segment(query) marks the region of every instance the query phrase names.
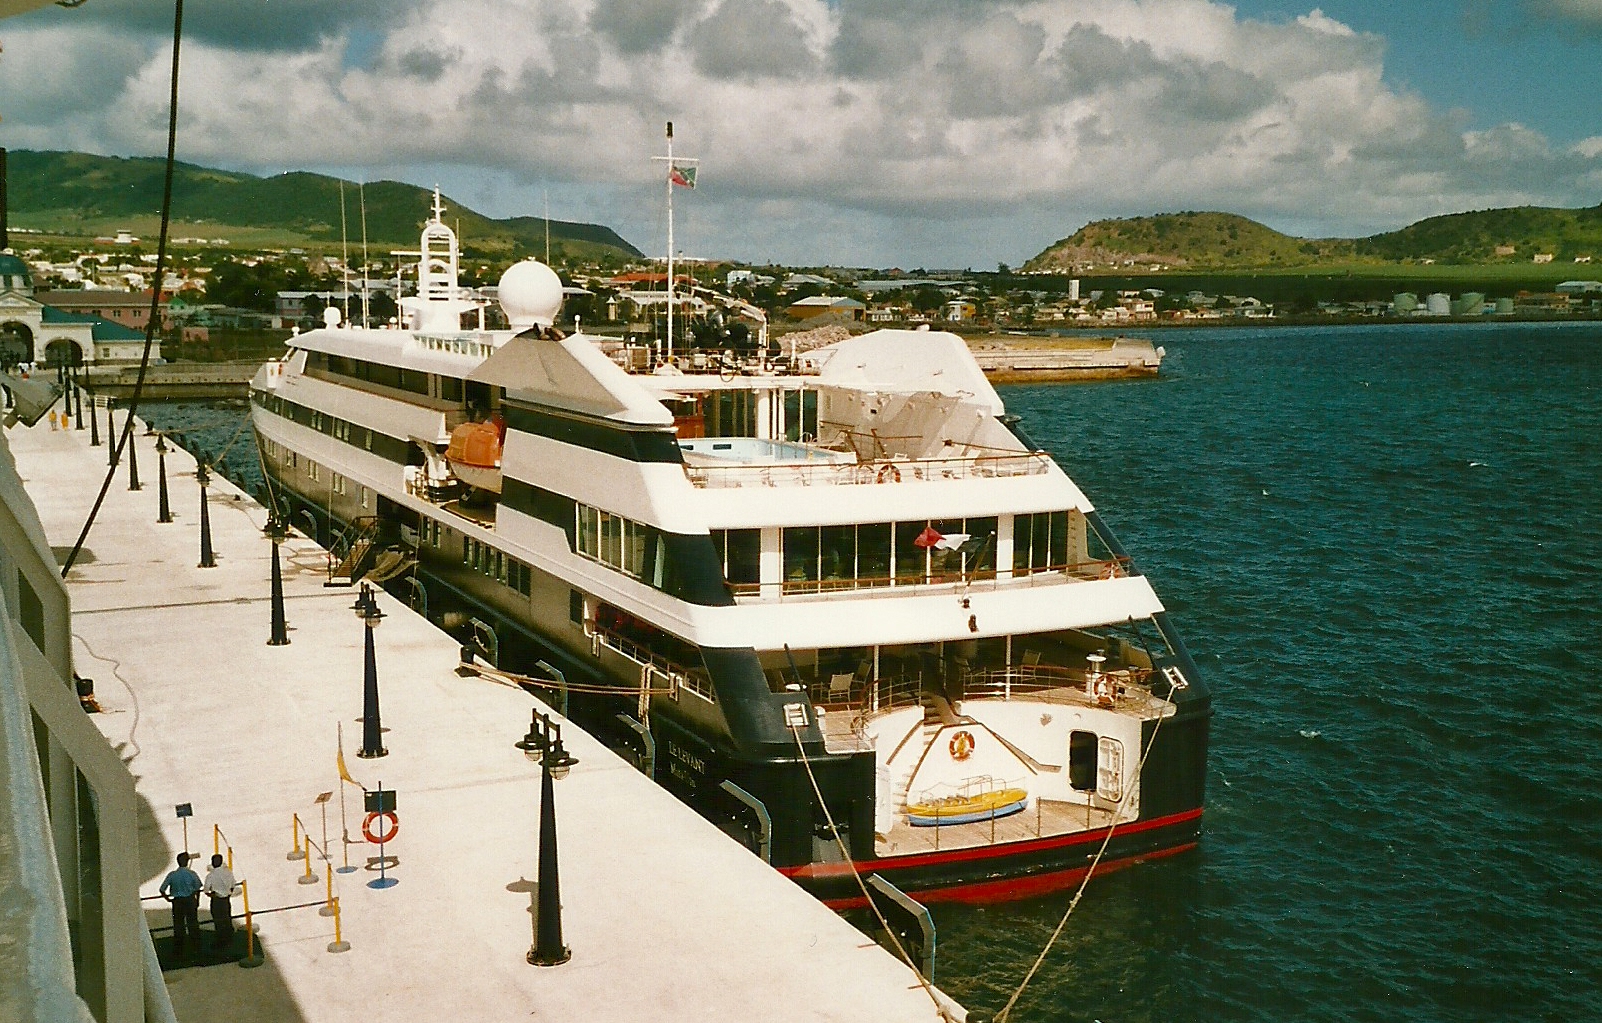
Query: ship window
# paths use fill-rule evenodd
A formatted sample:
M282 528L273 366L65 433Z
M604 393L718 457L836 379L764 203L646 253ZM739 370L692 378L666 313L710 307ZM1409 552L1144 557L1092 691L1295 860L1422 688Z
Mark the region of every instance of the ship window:
M888 523L859 524L856 528L857 568L856 574L859 586L880 586L889 584L891 574L892 526L889 522Z
M308 459L307 466L307 471L309 479L313 481L320 481L320 467L318 463L312 460Z
M571 621L576 624L583 624L584 601L582 593L577 590L570 590L569 612Z
M789 390L784 393L784 410L785 436L788 441L795 442L804 439L810 440L816 438L818 429L818 392L814 390Z
M360 506L365 509L369 507L370 497L370 491L364 485L360 490Z
M439 378L441 398L448 401L461 401L463 396L463 383L460 379L443 376Z
M737 529L713 532L714 547L722 554L724 574L727 582L737 585L757 585L760 581L761 530L757 529Z
M1078 730L1070 731L1069 742L1069 782L1072 789L1079 791L1094 791L1097 786L1098 751L1099 744L1098 737L1094 732Z
M44 652L46 647L44 621L44 609L42 601L28 579L19 568L17 575L18 605L17 615L19 623L25 633L40 651Z
M818 581L819 575L819 527L794 527L784 529L782 539L785 586L787 590L796 589L805 591L813 588L801 584Z
M1067 563L1067 512L1062 512L1017 515L1014 519L1014 543L1013 564L1014 572L1020 574L1051 569L1063 569Z
M342 474L334 473L331 479L331 485L333 493L343 495L346 493L346 479Z

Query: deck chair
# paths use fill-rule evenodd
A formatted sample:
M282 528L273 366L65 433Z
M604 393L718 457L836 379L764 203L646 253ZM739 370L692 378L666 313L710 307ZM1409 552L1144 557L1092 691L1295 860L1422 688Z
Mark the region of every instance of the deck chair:
M1038 674L1038 668L1040 664L1042 655L1038 650L1029 649L1024 651L1021 661L1022 669L1021 674L1025 677L1032 677Z
M854 677L853 673L836 673L831 675L828 690L828 697L831 702L848 702Z

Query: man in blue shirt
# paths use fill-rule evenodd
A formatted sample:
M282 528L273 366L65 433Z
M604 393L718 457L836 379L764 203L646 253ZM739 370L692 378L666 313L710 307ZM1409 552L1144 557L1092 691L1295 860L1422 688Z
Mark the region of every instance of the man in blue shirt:
M188 869L189 855L186 851L177 855L177 869L169 873L161 883L159 891L172 905L174 945L174 958L183 959L186 940L186 935L193 939L197 952L200 946L198 922L198 900L203 886L200 877L193 871Z

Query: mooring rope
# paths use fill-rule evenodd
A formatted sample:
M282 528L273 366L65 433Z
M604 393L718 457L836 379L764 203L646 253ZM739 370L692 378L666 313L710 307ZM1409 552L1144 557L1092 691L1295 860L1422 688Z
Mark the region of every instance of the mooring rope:
M932 1002L941 1019L947 1023L955 1023L954 1019L935 991L929 978L924 977L903 946L899 938L873 900L849 850L846 846L822 793L801 739L798 725L791 725L790 729L802 763L806 770L812 789L839 850L870 910L891 941L897 954L918 979L921 986Z
M133 426L151 358L157 326L160 322L160 297L165 279L174 173L178 107L178 93L183 12L183 0L175 0L172 58L171 62L168 135L158 248L145 341L132 395L120 439L114 444L111 461L99 492L74 545L61 567L61 576L65 578L81 551L118 469L123 452L131 441Z

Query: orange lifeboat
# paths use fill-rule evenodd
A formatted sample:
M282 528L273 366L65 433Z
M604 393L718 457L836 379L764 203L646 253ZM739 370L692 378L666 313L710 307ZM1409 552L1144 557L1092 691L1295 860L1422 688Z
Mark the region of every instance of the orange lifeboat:
M495 421L462 423L452 431L445 457L455 475L469 486L497 493L501 492L501 461L503 442L503 427Z

